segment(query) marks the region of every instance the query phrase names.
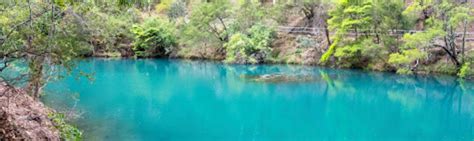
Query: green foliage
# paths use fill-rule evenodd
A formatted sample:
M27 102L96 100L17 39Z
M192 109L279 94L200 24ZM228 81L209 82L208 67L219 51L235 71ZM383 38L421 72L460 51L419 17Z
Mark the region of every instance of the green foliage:
M83 140L81 131L75 127L67 123L65 119L65 115L60 113L50 113L48 116L54 124L55 127L59 130L61 137L62 140L69 141L79 141Z
M379 46L385 46L396 45L396 43L385 41L394 41L394 38L390 36L389 31L396 29L411 29L421 18L426 19L421 23L425 25L426 31L412 34L405 34L403 38L403 45L399 47L401 53L394 53L390 55L388 62L396 67L399 73L409 73L418 66L419 60L426 58L427 54L426 50L431 47L435 47L435 42L446 37L452 41L453 34L456 28L470 20L471 14L470 9L463 6L456 6L444 1L440 4L424 1L414 1L411 5L404 9L404 3L400 2L358 1L343 0L338 2L335 7L329 14L332 17L328 20L329 28L336 33L333 38L333 43L319 61L324 64L333 54L337 61L338 65L345 67L353 67L355 66L372 68L376 64L383 66L384 62L374 60L384 60L389 53L388 48L383 48ZM428 11L434 9L431 7L436 7L438 15L432 17ZM446 43L449 45L446 50L455 50L455 43ZM373 38L373 42L365 40ZM457 55L458 53L447 52L451 54ZM427 21L425 16L431 16ZM436 47L441 46L437 43Z
M435 28L431 28L423 32L420 32L412 34L406 34L403 36L404 44L401 48L403 49L420 48L425 48L432 47L432 45L436 39L445 35L445 32L439 29Z
M85 4L76 6L75 9L78 13L84 17L81 22L85 25L85 30L89 34L84 34L89 37L89 41L93 46L94 53L99 53L120 52L123 50L129 50L129 47L123 47L130 42L133 38L130 28L134 24L139 22L138 16L138 12L136 9L132 9L125 11L112 7L106 8L102 8L92 5L87 5Z
M458 77L462 78L466 78L473 77L474 75L474 70L472 69L473 67L471 64L471 62L466 62L466 64L465 62L459 71L457 75L458 75Z
M248 30L249 35L238 33L232 35L228 43L225 44L226 50L227 52L225 61L229 63L250 63L254 64L257 63L261 63L269 54L271 50L270 46L272 41L274 37L274 30L263 25L257 24Z
M282 19L279 19L283 16L281 12L282 11L281 7L276 6L274 7L268 7L263 5L259 2L254 2L246 1L234 10L231 18L235 20L230 25L231 30L231 34L234 33L241 31L245 31L246 29L250 28L254 25L260 23L271 26L272 25L276 25L276 23Z
M227 50L226 61L226 62L230 62L230 63L239 61L238 59L240 58L248 60L251 62L255 62L257 61L253 58L249 58L248 56L250 56L247 54L253 53L250 51L254 51L253 46L250 45L250 41L249 37L241 33L237 33L232 36L231 37L229 42L225 44Z
M306 36L297 36L296 40L297 44L298 47L301 48L307 48L314 47L318 46L318 45L317 41L313 38Z
M361 45L356 43L357 44L348 45L341 47L337 49L334 55L338 60L338 63L343 67L350 67L355 63L359 62L360 60L362 46Z
M88 38L84 33L84 24L77 21L82 20L74 14L68 11L50 3L34 2L20 3L14 6L7 7L6 12L2 13L0 17L7 20L0 22L1 33L8 33L0 39L0 54L5 62L7 67L11 63L19 60L27 64L28 68L26 73L20 75L26 76L17 79L27 82L27 91L35 98L39 98L41 89L46 83L47 78L56 78L61 75L47 75L54 74L59 71L70 72L74 66L73 59L81 56L83 52L87 52L90 48Z
M391 38L390 36L381 36L390 29L396 29L401 27L400 23L393 21L393 18L397 18L401 17L402 4L393 2L383 3L377 2L373 3L369 1L365 2L342 0L336 6L329 14L332 17L328 20L329 28L336 31L336 33L333 38L333 43L323 55L320 60L321 63L325 63L333 55L336 57L338 64L344 67L360 67L364 68L368 66L374 66L374 63L381 63L377 61L381 59L383 55L387 54L386 48L383 48L378 45L382 37ZM377 44L375 44L373 39L369 33L374 31ZM346 38L351 35L355 38Z
M196 9L194 9L191 13L190 19L189 26L192 26L192 31L199 32L205 32L213 36L222 42L226 42L229 36L227 24L225 20L230 15L229 6L227 2L221 1L223 2L217 2L205 3L198 5ZM205 37L208 38L210 37Z
M213 2L202 3L194 6L189 17L189 22L180 27L178 33L181 46L189 48L195 48L192 50L206 50L210 47L216 48L213 49L215 56L225 55L224 44L230 42L230 36L238 33L243 34L240 38L236 34L233 40L245 40L244 37L252 34L248 29L253 27L258 24L262 24L267 26L271 26L276 24L281 16L282 13L279 6L269 7L262 5L257 2L242 2L241 5L236 6L232 6L226 1L211 1ZM183 50L190 50L188 49L180 49Z
M176 45L176 39L175 35L174 26L165 20L157 19L151 19L147 21L140 25L134 25L131 29L135 36L133 43L133 50L137 57L152 57L165 55L169 53Z
M336 50L336 48L338 44L340 39L339 38L335 38L333 42L330 46L329 48L322 56L319 63L323 64L327 63L327 62L334 53Z
M378 44L374 44L372 40L373 39L365 39L365 40L347 45L336 49L336 51L334 55L337 59L338 64L342 67L355 67L364 68L372 62L376 63L377 61L384 60L385 57L388 53L388 51L386 50Z
M457 28L455 27L461 26L462 28L464 22L472 22L474 19L474 18L471 14L473 11L474 10L466 6L456 6L458 7L454 7L454 9L450 10L448 14L450 17L449 22L449 26L453 27L451 28Z
M411 27L416 24L417 21L423 13L423 9L425 9L426 8L419 3L421 2L416 1L412 3L402 12L403 17L405 18L407 23L406 25L409 27Z
M176 0L178 1L173 2L170 7L167 13L167 16L171 19L175 20L181 17L187 16L185 15L187 14L186 11L187 11L186 7L186 3L180 0Z
M225 51L222 45L229 40L230 30L228 26L228 18L231 14L230 6L227 2L223 1L222 2L218 1L219 2L200 3L193 7L188 19L185 24L178 24L178 29L177 34L179 38L179 46L181 47L178 54L199 54L198 57L204 57L203 53L206 56L212 55L208 58L218 58L225 55Z
M328 20L329 28L335 30L337 35L341 36L347 32L352 29L355 31L360 30L368 30L369 27L372 22L372 10L373 6L371 2L366 2L362 4L358 2L353 2L346 0L342 0L341 2L337 4L335 9L331 10L329 14L332 17Z
M410 74L414 72L410 71L413 69L411 65L414 63L418 64L418 61L424 58L426 58L427 54L427 53L420 50L416 48L413 49L410 49L404 50L403 49L401 53L396 53L390 54L390 56L388 62L390 64L394 65L397 69L397 73L404 74Z
M344 67L356 67L381 70L389 63L401 72L408 73L417 66L416 62L426 56L429 48L444 46L448 54L460 59L458 69L464 60L469 60L460 48L464 48L469 52L469 43L465 46L458 43L460 36L456 33L469 26L474 19L472 8L464 4L447 1L415 0L407 7L405 1L337 0L322 0L280 1L275 5L264 4L257 0L240 0L236 1L218 0L212 1L184 0L161 0L155 9L159 14L151 12L150 5L158 4L158 0L144 0L90 1L80 3L72 0L57 0L55 9L58 14L52 15L49 2L33 1L34 21L31 26L25 24L14 30L8 40L4 39L12 28L28 19L29 13L25 2L8 1L0 2L0 32L1 54L20 49L24 51L28 35L32 37L32 51L42 52L46 51L55 53L54 64L70 64L69 61L79 56L103 55L108 56L126 56L135 54L139 57L150 57L168 55L173 51L180 51L204 58L224 59L228 62L247 63L259 63L268 58L271 51L270 45L273 38L265 32L259 32L258 28L278 26L282 19L294 17L286 11L292 11L305 17L317 17L313 21L304 24L313 27L329 27L332 37L330 37L332 43L320 59L321 64L330 63ZM296 40L298 48L305 48L317 46L315 41L300 35ZM420 65L426 69L434 69L428 72L448 72L452 69L441 70L444 65L434 64L428 60ZM277 60L286 60L301 61L301 49L296 49L291 57L271 58ZM425 30L412 34L405 34L402 39L392 33L400 29L405 30ZM43 59L30 61L31 68L37 68ZM51 26L55 24L55 34L51 36ZM165 13L172 23L167 20L157 19L163 17ZM447 39L450 43L441 43ZM189 7L190 14L186 15ZM332 59L336 62L327 62ZM37 69L31 69L33 73Z
M402 14L404 3L393 1L357 1L343 0L338 2L335 8L328 13L332 17L328 20L329 28L337 33L332 37L334 41L328 50L323 55L320 60L320 63L325 63L335 53L337 53L340 64L342 60L350 60L344 64L347 66L353 66L351 64L363 64L363 62L353 62L356 60L348 58L373 58L373 56L364 56L364 54L360 54L362 49L375 49L370 52L377 52L376 49L381 52L376 54L387 54L387 48L368 48L364 46L371 46L375 43L380 45L382 41L388 41L393 40L394 37L388 35L390 30L399 29L403 29L407 28L407 23ZM355 59L361 61L369 61L370 63L381 62L362 59ZM367 44L362 47L358 44L362 43ZM344 48L337 51L338 46ZM368 39L373 39L373 41L368 41ZM373 64L369 64L369 66L373 66Z
M164 13L171 9L172 5L177 1L171 0L161 0L159 4L155 6L156 11L159 13Z
M433 64L429 64L418 67L420 68L417 69L426 73L431 73L444 74L455 75L457 74L459 70L458 70L457 66L452 63L445 60L440 60Z
M373 30L374 30L378 33L382 34L386 34L388 31L396 29L398 30L403 29L411 29L412 26L408 20L403 14L404 9L405 5L406 4L401 1L373 1L373 9L372 13L373 21Z

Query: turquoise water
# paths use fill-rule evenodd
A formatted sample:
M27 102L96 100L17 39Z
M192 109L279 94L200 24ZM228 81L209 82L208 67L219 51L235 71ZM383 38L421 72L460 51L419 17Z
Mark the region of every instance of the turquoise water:
M131 140L291 140L299 141L306 140L361 140L365 141L398 140L474 140L474 83L470 82L461 83L449 76L424 77L402 76L389 73L380 73L351 70L340 70L303 66L269 65L254 66L248 65L227 65L215 62L152 59L148 60L118 60L92 59L79 63L80 70L95 74L95 80L67 78L47 86L50 93L43 100L48 104L59 110L68 110L72 108L82 117L73 121L80 129L84 130L85 140L108 140L112 141ZM287 74L295 76L301 75L315 77L311 81L297 82L257 82L244 79L243 75L262 75L265 74Z

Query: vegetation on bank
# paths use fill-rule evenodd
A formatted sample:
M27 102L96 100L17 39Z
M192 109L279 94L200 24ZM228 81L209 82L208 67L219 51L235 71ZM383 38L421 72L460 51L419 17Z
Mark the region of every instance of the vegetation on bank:
M112 57L169 57L215 59L230 63L256 64L263 63L290 63L313 64L344 68L356 68L381 71L391 71L403 74L426 73L448 73L464 79L474 78L474 44L468 41L474 39L471 35L474 28L473 3L456 0L413 0L409 2L397 1L355 0L303 0L299 1L215 0L210 1L192 0L117 0L100 2L96 1L58 0L20 0L18 1L0 1L0 80L10 87L21 86L32 96L37 99L41 96L42 89L49 80L63 78L62 74L71 75L75 58L97 56ZM285 32L279 32L279 26L294 26L321 29L317 36L293 34L295 28ZM75 136L81 133L74 128L64 125L61 116L50 116L58 125L59 130L66 131L62 138L69 138L70 134Z
M77 128L70 124L66 123L66 118L64 114L60 113L50 113L48 116L48 118L50 118L54 124L55 127L59 130L61 138L68 141L78 141L82 140L82 132Z
M38 97L47 80L58 78L58 72L69 72L74 66L73 59L80 57L98 56L115 57L170 57L216 59L229 63L244 63L248 64L269 63L297 63L314 64L345 68L357 68L382 71L392 71L403 74L424 73L445 73L457 75L461 78L473 78L474 53L472 43L468 41L473 22L473 4L454 0L415 0L406 3L402 1L336 0L268 1L242 0L230 1L226 0L206 1L191 0L135 1L120 0L103 2L62 0L50 1L22 0L0 2L1 11L0 18L0 54L3 60L0 70L3 74L7 70L18 72L16 76L2 75L2 80L21 83L26 83L25 87L34 97ZM280 34L278 26L301 26L322 29L318 36L311 36L292 34L292 30ZM17 62L23 62L26 66L13 65Z

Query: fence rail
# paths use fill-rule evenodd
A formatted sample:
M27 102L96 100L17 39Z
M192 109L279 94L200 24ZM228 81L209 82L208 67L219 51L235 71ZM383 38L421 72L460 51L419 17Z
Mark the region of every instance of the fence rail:
M280 26L278 26L277 29L278 32L281 32L289 34L304 34L314 36L324 36L325 32L324 34L325 29L323 28L303 27ZM396 36L402 36L407 33L416 33L423 32L425 31L417 30L391 30L387 32L389 35ZM474 42L474 32L467 32L466 35L466 41L470 42ZM368 31L362 31L364 32L359 31L358 33L366 34L371 35L376 35L381 33L376 33L372 31L366 32ZM464 33L462 32L456 32L455 35L457 36L457 40L463 40L461 39L460 39ZM357 32L353 31L349 31L345 34L348 35L355 36ZM331 35L336 33L330 32Z

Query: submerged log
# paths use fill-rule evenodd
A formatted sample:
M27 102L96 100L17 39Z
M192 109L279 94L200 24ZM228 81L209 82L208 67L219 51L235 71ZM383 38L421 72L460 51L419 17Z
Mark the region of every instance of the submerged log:
M312 75L294 75L276 74L272 74L254 75L244 75L246 74L239 76L242 78L249 81L259 82L268 83L286 83L305 82L318 81L318 79Z

